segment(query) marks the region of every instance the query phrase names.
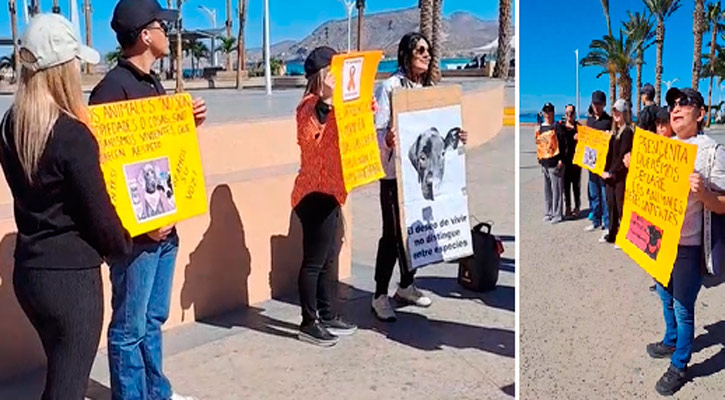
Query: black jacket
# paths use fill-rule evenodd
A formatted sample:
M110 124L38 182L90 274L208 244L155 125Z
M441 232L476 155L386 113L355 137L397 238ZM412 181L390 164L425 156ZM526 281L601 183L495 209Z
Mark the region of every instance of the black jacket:
M613 184L626 181L628 170L623 161L624 156L632 150L634 131L629 127L625 127L621 134L618 137L614 131L610 139L608 152L605 167L605 171L609 172L612 176L610 179L606 179L608 184Z
M538 160L541 165L547 168L553 168L558 166L559 161L564 161L564 158L567 153L567 142L564 131L561 128L561 124L558 122L554 122L554 124L550 126L541 126L540 131L542 133L554 130L556 135L559 148L559 154L551 158Z
M588 117L587 122L587 126L601 131L611 131L613 121L611 116L605 112L603 112L599 119L592 117Z
M563 157L564 161L567 166L572 165L576 149L577 142L574 138L577 133L578 122L574 122L574 127L571 129L566 126L565 121L558 124L565 142L565 152Z
M14 210L18 233L15 254L15 267L43 269L76 269L98 267L105 259L128 256L131 251L131 238L123 227L107 193L99 162L99 150L97 142L85 125L64 114L57 121L39 163L33 184L29 183L21 166L15 146L13 112L9 111L2 132L0 162L14 198Z
M658 112L660 108L656 104L652 104L644 107L640 112L637 117L637 127L644 129L651 132L656 132L656 117Z

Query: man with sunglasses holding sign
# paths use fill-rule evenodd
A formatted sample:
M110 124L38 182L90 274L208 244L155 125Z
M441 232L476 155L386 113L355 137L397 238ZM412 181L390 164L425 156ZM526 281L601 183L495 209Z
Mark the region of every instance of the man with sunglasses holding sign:
M112 303L113 312L108 333L108 349L112 396L113 400L147 399L154 400L188 400L192 398L175 394L162 370L162 326L168 318L174 270L179 242L174 225L134 238L132 255L129 259L111 261ZM154 0L121 0L115 8L111 24L124 55L92 92L89 102L93 105L160 96L167 94L157 75L151 69L156 61L170 54L167 24L177 19L178 11L164 9ZM204 100L197 98L194 102L194 115L197 128L206 120L206 106Z

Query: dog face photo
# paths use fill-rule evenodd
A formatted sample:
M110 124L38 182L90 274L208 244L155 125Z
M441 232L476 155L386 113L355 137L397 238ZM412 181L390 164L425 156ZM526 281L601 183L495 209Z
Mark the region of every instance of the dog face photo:
M176 212L176 204L168 158L164 157L157 159L124 166L127 185L137 221L144 222Z
M445 173L445 160L446 152L451 149L456 150L459 146L461 128L458 127L450 129L444 138L435 127L432 127L419 135L417 139L408 151L409 159L413 167L417 172L422 194L424 199L431 201L435 201L434 189L439 188Z

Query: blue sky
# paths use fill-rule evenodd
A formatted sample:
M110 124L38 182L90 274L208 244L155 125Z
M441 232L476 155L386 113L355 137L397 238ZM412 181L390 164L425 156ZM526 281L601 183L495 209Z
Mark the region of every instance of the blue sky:
M341 19L346 17L345 8L339 0L305 0L301 1L281 0L270 0L270 32L272 44L287 39L301 39L313 31L316 27L330 19ZM93 28L94 46L103 53L113 49L116 45L114 36L110 26L110 20L116 0L91 0L94 14ZM198 5L204 5L212 9L217 9L217 25L223 27L225 19L225 0L186 0L182 10L185 28L211 27L208 18L198 9ZM445 0L443 13L447 16L456 11L467 11L483 19L498 19L498 1L485 0ZM249 0L246 35L248 48L261 46L263 0ZM366 12L369 13L417 6L419 0L367 0ZM8 11L4 1L0 13L0 35L10 37L10 27ZM52 0L41 0L41 6L44 12L49 12L52 5ZM64 14L68 15L69 0L59 0ZM238 0L233 0L233 12L236 16ZM18 8L22 8L22 0L18 0ZM20 29L22 33L23 21L20 17ZM79 10L82 6L82 0L78 0ZM236 36L237 25L235 21L234 31ZM162 5L166 6L166 0L161 0ZM10 52L6 49L0 53ZM301 6L306 3L311 5Z
M519 0L520 14L520 42L521 112L538 111L545 102L551 101L560 112L567 103L575 104L575 49L579 49L580 58L586 56L591 39L600 38L608 32L600 0L555 0L551 1ZM679 78L674 86L690 86L691 76L693 43L692 26L693 1L682 0L683 6L672 15L666 23L663 63L663 82ZM597 67L580 68L580 106L583 110L589 104L591 93L598 88L608 94L608 79L607 74L597 79L596 75L602 70ZM611 0L610 11L613 31L618 30L622 21L627 19L627 10L640 12L646 8L641 0ZM654 82L654 73L656 62L656 49L653 45L645 54L645 64L643 68L643 83ZM703 51L709 50L710 36L707 32L703 39ZM708 81L704 80L700 82L700 91L706 96ZM716 102L719 94L716 82L712 97ZM637 70L632 69L633 86Z

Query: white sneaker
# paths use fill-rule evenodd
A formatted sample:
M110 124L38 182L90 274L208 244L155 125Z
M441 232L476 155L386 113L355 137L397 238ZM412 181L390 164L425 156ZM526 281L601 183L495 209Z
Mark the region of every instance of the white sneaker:
M432 300L428 297L423 294L420 290L416 288L414 284L411 284L409 287L404 289L399 287L396 292L395 296L396 300L406 303L412 304L421 307L428 307L432 304Z
M615 244L614 245L614 249L616 250L620 250L622 249L619 245Z
M594 231L599 229L599 226L596 226L592 224L593 225L586 226L584 230L588 232Z
M387 322L393 322L397 319L394 311L390 303L387 295L382 295L376 298L374 294L372 302L371 308L377 318L382 321Z
M172 395L170 400L198 400L194 397L189 396L185 396L179 395L179 394L174 392Z

